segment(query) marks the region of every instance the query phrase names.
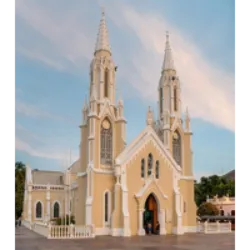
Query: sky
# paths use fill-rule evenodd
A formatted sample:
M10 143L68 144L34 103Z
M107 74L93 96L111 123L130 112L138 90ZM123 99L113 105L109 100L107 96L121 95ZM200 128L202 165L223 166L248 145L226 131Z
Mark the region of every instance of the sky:
M154 0L121 1L53 0L16 0L15 61L15 139L15 149L16 161L22 161L33 169L62 170L73 161L77 159L79 154L80 130L83 103L89 88L89 66L93 55L101 14L101 8L104 6L113 58L118 67L116 78L117 90L124 101L124 110L127 121L127 143L131 142L145 126L146 112L150 104L156 112L157 93L164 53L166 31L169 31L175 64L181 83L182 106L183 112L188 105L191 121L191 127L193 132L192 145L194 156L194 174L196 178L213 174L223 174L235 168L235 86L234 81L235 73L235 30L234 1L230 0L178 0Z

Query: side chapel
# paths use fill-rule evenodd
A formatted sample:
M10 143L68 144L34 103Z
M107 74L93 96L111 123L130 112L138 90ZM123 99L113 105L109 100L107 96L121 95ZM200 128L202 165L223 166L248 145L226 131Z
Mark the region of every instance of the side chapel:
M32 170L27 166L26 177L24 209L23 217L29 221L47 221L65 214L74 214L77 225L95 225L96 235L128 236L135 235L145 235L145 225L150 221L154 232L157 221L160 223L160 235L175 234L182 234L196 231L196 207L194 199L194 181L192 161L190 118L186 109L185 121L182 120L181 99L181 89L179 77L175 68L168 34L167 33L165 52L158 88L158 112L156 121L153 112L149 107L146 116L146 126L141 132L130 144L126 146L126 120L124 116L124 102L120 99L116 104L116 65L113 61L104 11L100 23L94 55L90 65L90 82L89 101L86 100L82 111L83 118L81 126L80 153L79 160L72 164L65 173L52 171ZM68 194L68 199L65 198L65 189Z

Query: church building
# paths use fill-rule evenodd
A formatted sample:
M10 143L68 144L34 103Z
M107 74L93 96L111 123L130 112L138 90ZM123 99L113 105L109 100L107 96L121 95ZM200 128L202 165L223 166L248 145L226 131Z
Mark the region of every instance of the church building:
M75 224L80 225L94 225L96 235L129 236L147 234L146 227L150 222L155 233L157 221L160 226L159 235L177 234L179 235L188 232L196 232L196 207L194 199L194 183L191 140L190 118L187 109L183 122L181 104L181 90L180 81L175 67L169 40L169 34L167 34L165 51L159 83L155 88L158 93L158 107L157 118L155 118L152 109L148 108L145 127L141 132L130 144L126 145L126 126L127 122L124 116L124 102L120 99L116 103L116 65L112 57L104 11L103 11L99 29L95 50L90 66L90 83L89 98L85 102L82 112L82 122L80 126L80 148L79 159L69 167L65 173L61 172L34 170L27 166L23 218L30 222L40 221L47 222L54 218L70 214L75 216Z

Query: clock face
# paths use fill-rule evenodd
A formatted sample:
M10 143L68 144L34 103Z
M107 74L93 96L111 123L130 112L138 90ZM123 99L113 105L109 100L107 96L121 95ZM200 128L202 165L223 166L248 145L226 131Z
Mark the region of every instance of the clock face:
M109 129L110 127L110 122L108 120L104 120L102 124L102 127L105 129Z
M179 137L177 133L175 132L173 135L174 139L176 139L176 141Z

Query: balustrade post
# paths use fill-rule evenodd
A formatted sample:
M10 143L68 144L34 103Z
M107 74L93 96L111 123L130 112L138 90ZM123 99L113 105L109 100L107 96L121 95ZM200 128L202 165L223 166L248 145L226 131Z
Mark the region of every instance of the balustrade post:
M207 221L205 221L204 226L204 233L207 233L207 228L208 224Z
M74 225L72 224L70 224L70 237L73 238L74 238L74 232L73 234L74 230Z
M219 221L216 221L217 227L217 232L218 232L222 231L220 229L220 225Z
M49 222L48 229L48 239L52 238L51 237L51 224Z
M92 238L95 238L95 225L93 223L91 226L91 234Z

